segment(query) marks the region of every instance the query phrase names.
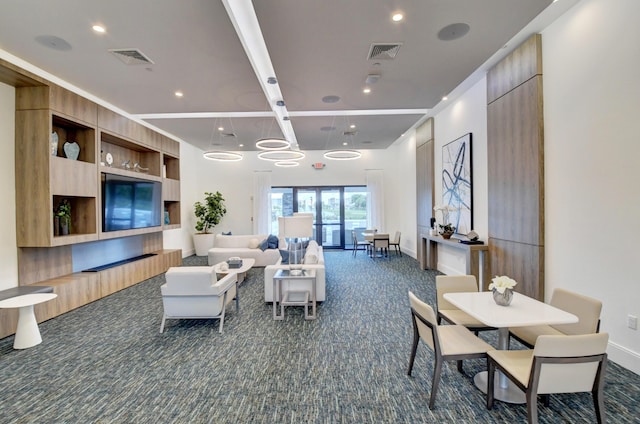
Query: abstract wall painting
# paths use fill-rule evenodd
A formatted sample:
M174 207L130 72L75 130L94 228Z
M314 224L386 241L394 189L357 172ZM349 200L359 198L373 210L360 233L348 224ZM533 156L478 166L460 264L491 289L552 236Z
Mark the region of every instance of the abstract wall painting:
M471 144L473 134L469 133L447 144L442 147L442 204L450 206L449 219L450 223L456 227L456 233L461 234L466 234L473 229L473 206L472 183L472 153Z

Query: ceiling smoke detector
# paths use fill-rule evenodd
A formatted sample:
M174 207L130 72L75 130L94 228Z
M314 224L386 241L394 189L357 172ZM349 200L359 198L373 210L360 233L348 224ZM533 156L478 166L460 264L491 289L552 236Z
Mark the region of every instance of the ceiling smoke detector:
M143 65L154 64L154 62L138 49L109 49L108 51L117 58L121 61L127 65Z
M379 74L368 74L365 80L365 82L367 85L374 84L380 79L381 75Z
M371 45L368 56L368 60L393 60L397 55L402 43L375 43Z

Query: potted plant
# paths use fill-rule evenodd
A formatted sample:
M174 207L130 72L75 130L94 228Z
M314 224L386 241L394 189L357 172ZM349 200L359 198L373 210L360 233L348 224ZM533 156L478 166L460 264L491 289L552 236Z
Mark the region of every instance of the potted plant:
M443 238L448 239L455 233L456 227L449 222L449 213L457 210L456 208L450 205L436 205L434 208L435 213L434 214L440 211L442 215L442 223L438 225L439 233Z
M57 209L54 213L54 226L59 224L59 235L67 235L70 233L71 225L71 205L67 199L63 199L58 205ZM57 233L55 227L54 229L54 233Z
M214 238L214 234L210 232L215 225L219 224L222 218L227 212L224 202L224 198L220 192L213 193L205 192L205 197L204 202L197 201L194 205L194 213L197 219L195 227L196 231L193 238L195 250L197 256L206 256L210 248L213 247Z

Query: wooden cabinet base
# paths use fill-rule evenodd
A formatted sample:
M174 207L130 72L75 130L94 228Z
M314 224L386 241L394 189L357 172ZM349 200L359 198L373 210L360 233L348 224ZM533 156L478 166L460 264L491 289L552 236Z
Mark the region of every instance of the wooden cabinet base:
M180 249L159 251L155 256L97 272L80 272L38 282L37 285L53 287L53 292L59 296L52 301L34 306L37 322L42 322L92 302L113 293L165 272L170 266L180 266L182 259L182 253ZM17 309L0 309L0 339L15 333L18 315Z

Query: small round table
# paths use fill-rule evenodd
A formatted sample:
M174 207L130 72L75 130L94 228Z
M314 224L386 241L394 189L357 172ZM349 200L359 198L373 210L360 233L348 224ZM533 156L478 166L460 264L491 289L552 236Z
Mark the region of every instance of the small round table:
M48 301L57 297L57 294L51 293L35 293L10 298L0 301L0 308L19 308L19 313L18 322L13 345L14 349L24 349L29 348L41 343L42 339L39 330L34 311L34 305Z

